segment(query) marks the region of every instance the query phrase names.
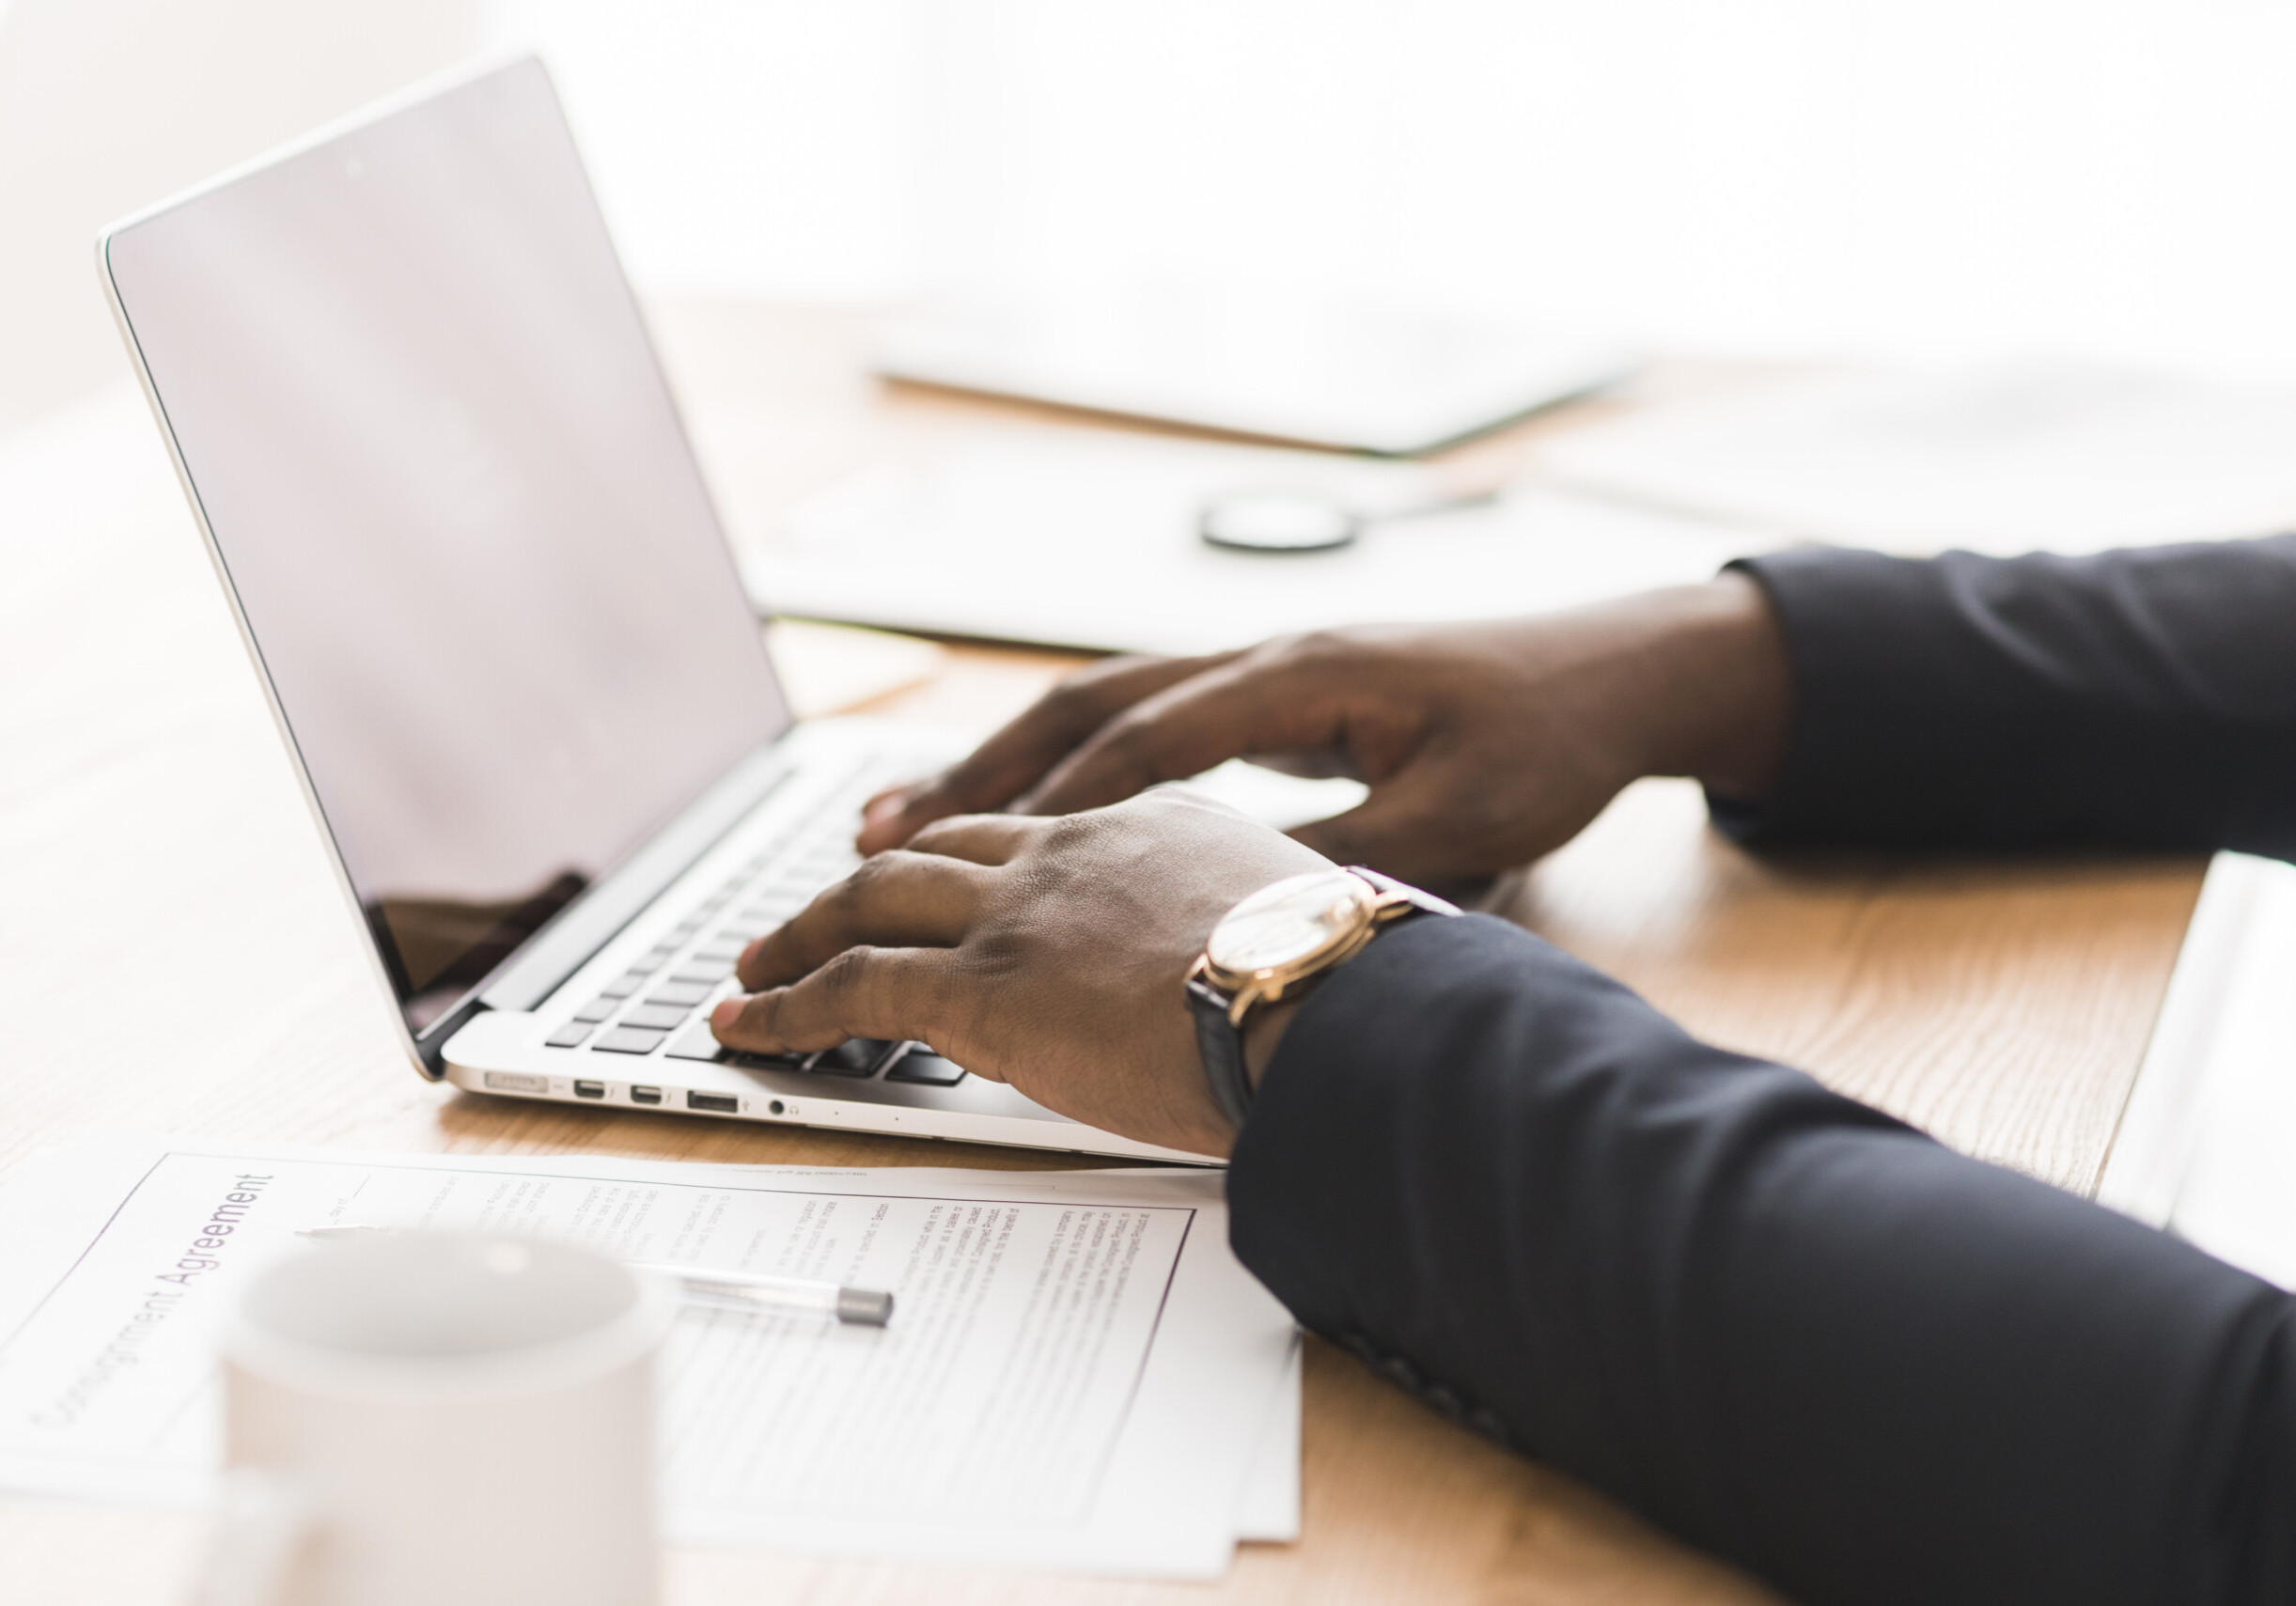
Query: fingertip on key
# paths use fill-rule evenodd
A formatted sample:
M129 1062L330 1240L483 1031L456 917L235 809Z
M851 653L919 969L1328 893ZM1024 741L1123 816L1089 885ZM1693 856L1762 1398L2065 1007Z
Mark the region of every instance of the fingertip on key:
M722 1001L711 1009L710 1019L713 1032L722 1035L739 1021L747 999L741 996L734 996Z

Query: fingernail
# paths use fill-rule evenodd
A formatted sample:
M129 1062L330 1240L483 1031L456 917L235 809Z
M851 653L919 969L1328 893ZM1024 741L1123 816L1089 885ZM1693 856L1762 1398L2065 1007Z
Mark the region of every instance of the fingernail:
M739 1021L746 999L740 996L725 999L712 1008L710 1019L713 1031L722 1032L729 1028Z

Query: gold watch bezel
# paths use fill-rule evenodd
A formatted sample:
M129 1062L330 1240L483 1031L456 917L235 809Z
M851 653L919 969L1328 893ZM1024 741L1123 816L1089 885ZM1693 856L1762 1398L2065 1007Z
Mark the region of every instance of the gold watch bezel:
M1414 907L1407 895L1380 888L1350 870L1336 872L1351 884L1355 917L1346 929L1335 933L1317 949L1283 963L1239 974L1217 964L1210 959L1219 926L1189 972L1191 979L1200 980L1227 997L1226 1014L1230 1025L1240 1030L1252 1008L1275 1003L1354 956L1367 944L1382 923Z

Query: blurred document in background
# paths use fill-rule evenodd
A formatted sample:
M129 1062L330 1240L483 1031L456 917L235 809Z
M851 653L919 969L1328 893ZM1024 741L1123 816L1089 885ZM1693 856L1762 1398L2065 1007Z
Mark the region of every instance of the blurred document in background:
M1591 339L1480 320L1389 308L1329 304L1300 297L1175 289L954 309L900 320L882 335L877 367L888 377L1298 444L1394 456L1422 454L1609 383L1632 366L1623 351Z
M753 545L743 567L753 595L765 610L939 633L1100 649L1187 653L1237 647L1276 634L1364 621L1436 622L1515 615L1576 604L1658 585L1703 581L1732 557L1780 544L1757 533L1526 487L1488 507L1378 522L1340 550L1281 554L1218 550L1199 538L1198 517L1210 500L1240 491L1310 492L1372 515L1429 501L1443 487L1427 468L1304 453L1097 432L1048 430L972 440L912 468L886 464L802 505L774 541Z
M1898 372L1782 382L1736 397L1663 408L1554 438L1538 461L1565 484L1697 516L1747 523L1809 539L1922 555L1956 547L2002 555L2037 550L2081 554L2123 545L2257 536L2296 528L2296 396L2070 363L2034 361L1952 372Z

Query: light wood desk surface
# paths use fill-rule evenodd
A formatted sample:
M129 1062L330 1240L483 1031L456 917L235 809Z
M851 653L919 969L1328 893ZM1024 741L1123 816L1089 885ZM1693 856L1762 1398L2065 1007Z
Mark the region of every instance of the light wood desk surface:
M141 457L85 464L86 497L43 519L8 518L23 467L0 441L0 1177L70 1128L102 1122L243 1140L398 1148L858 1164L1074 1165L1072 1157L498 1102L424 1084L401 1059L187 515L147 425ZM1495 907L1622 977L1706 1037L1795 1063L1969 1149L2082 1192L2094 1188L2200 882L2199 861L1754 861L1708 832L1693 788L1645 782L1569 848L1496 890ZM1225 1584L1206 1589L724 1551L673 1551L667 1570L671 1602L1023 1602L1750 1601L1759 1588L1664 1539L1565 1479L1504 1455L1413 1403L1335 1351L1311 1344L1306 1383L1304 1536L1297 1546L1245 1546ZM722 304L657 307L662 344L739 537L763 539L780 507L888 451L978 427L1048 428L1030 410L876 389L862 374L855 320ZM195 1519L142 1511L0 1500L0 1599L119 1606L177 1600L203 1534ZM1076 659L961 647L933 683L884 700L885 710L981 725L1020 708ZM1461 475L1492 473L1564 418L1456 454Z

